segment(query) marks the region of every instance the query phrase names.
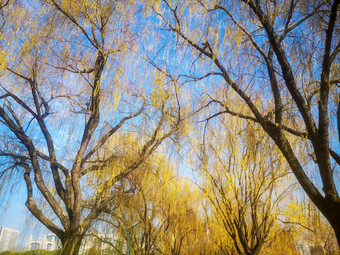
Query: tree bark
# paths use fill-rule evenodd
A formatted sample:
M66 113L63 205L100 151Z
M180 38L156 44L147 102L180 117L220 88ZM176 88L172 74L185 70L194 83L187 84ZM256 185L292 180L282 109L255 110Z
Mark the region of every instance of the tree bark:
M337 226L335 227L333 224L332 226L336 236L338 244L340 243L340 220L337 221L339 221ZM340 245L339 245L339 249L340 247Z
M333 214L330 218L328 215L325 216L329 222L333 229L336 236L336 238L340 249L340 216L339 218L340 209L336 209L338 210L334 210Z
M82 240L84 236L85 235L70 235L66 237L63 243L63 247L61 251L60 255L78 255L81 245Z

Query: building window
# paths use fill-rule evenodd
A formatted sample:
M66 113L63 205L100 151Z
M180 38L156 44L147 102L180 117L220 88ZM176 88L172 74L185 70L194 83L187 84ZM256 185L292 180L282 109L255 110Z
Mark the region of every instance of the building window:
M32 244L31 242L30 248L31 250L35 250L40 248L40 244L37 242L33 242Z
M52 244L50 243L48 243L46 248L47 250L51 250L52 248Z

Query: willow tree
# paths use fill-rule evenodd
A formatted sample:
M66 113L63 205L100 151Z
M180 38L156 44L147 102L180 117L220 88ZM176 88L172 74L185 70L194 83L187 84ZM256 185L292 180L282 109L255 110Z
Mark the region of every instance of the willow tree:
M126 194L115 211L103 214L98 220L99 228L104 229L106 233L120 233L114 241L106 241L102 238L98 240L109 245L116 251L121 252L129 245L132 254L143 254L147 255L154 254L184 254L199 253L205 251L213 252L207 239L204 224L200 215L200 202L198 189L194 186L192 182L186 181L176 172L176 169L170 161L164 158L164 153L155 154L146 161L141 168L149 169L146 171L135 171L127 178L130 182L131 192Z
M4 24L1 43L1 102L0 109L2 140L0 153L2 160L8 166L4 171L21 171L27 187L26 207L41 223L58 236L63 245L62 254L77 254L84 235L96 218L115 204L123 185L124 178L139 167L157 148L163 141L178 129L181 113L174 83L166 77L148 72L148 77L143 76L149 68L145 63L136 64L139 60L128 50L137 47L136 24L133 18L134 5L133 1L67 1L49 0L47 1L30 1L31 7L27 8L26 1L17 1L7 9L7 20ZM44 200L44 205L37 204L36 200ZM110 167L110 174L101 174L107 172Z
M206 206L210 218L214 216L219 224L219 232L224 234L226 242L221 244L221 251L230 254L263 254L263 249L278 233L279 229L277 220L280 216L282 209L283 199L293 186L285 163L274 145L262 131L252 123L244 123L238 118L222 115L207 127L204 131L204 143L195 147L201 150L198 162L194 168L198 176L197 184L202 191L207 201Z
M199 81L203 83L201 94L208 95L207 100L212 112L211 117L220 114L228 114L256 122L273 140L284 156L305 192L330 223L340 244L340 211L339 182L338 178L340 158L336 149L339 144L340 127L339 81L340 30L339 25L339 1L264 0L224 1L164 1L151 7L162 21L164 29L176 36L174 42L188 48L183 58L190 69L186 72L182 69L180 78L190 82ZM298 147L291 144L297 140L301 143ZM239 108L238 100L244 104Z

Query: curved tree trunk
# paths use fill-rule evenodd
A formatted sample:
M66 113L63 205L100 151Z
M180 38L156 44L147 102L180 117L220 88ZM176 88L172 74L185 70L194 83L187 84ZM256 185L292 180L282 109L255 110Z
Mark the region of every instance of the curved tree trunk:
M60 254L63 255L75 255L79 254L79 252L82 240L84 236L82 235L70 235L63 243L63 247Z
M333 229L339 246L339 250L340 248L340 217L336 215L335 211L332 219L326 217ZM340 212L340 210L337 210L337 212Z
M337 228L333 226L332 226L335 233L339 248L338 246L339 250L340 248L340 223L337 227Z

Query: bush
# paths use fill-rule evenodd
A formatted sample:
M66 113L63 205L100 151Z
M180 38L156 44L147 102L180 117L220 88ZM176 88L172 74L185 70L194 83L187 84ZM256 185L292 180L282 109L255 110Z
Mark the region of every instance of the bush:
M58 255L59 253L59 251L58 250L52 251L44 250L40 249L38 250L34 250L22 252L11 252L9 251L1 252L0 255Z

